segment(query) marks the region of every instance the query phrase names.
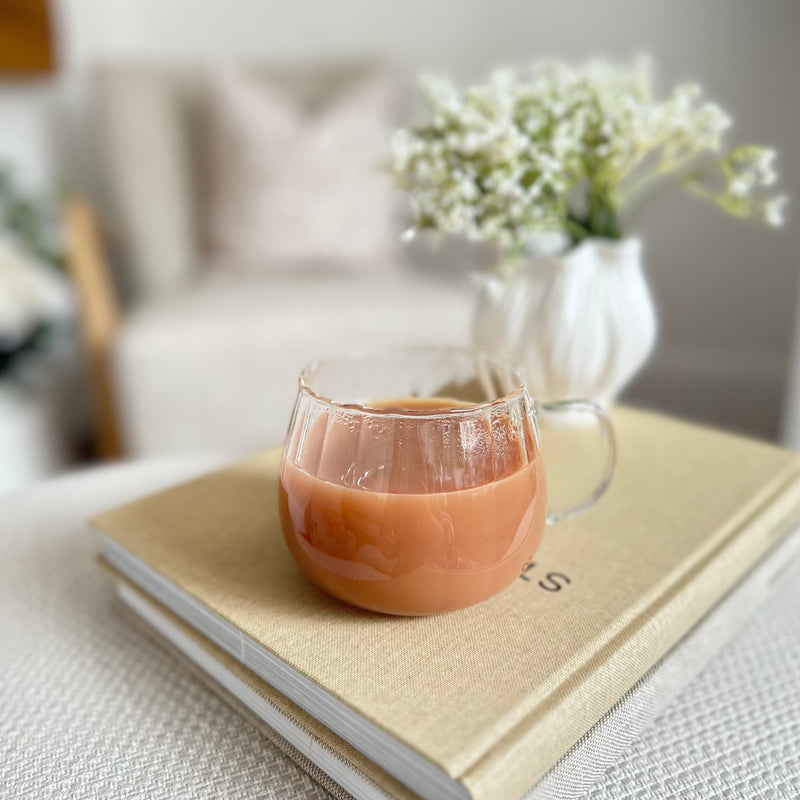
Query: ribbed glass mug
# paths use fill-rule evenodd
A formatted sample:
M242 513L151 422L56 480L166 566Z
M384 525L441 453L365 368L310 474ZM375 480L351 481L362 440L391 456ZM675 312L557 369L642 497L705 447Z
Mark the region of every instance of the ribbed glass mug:
M487 599L508 586L532 560L547 523L573 515L595 502L609 484L615 461L613 428L603 409L587 401L567 401L546 406L548 412L568 412L567 424L590 415L605 441L605 462L600 482L589 498L571 509L548 514L546 479L540 448L536 408L517 369L480 353L457 349L415 348L319 361L304 369L284 449L280 480L280 512L286 543L300 567L321 589L355 606L389 614L424 615L459 609Z

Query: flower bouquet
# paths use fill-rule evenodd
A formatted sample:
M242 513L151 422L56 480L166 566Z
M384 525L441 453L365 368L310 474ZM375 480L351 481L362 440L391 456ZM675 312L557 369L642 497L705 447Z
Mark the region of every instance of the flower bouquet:
M655 98L648 63L640 61L630 68L597 61L577 69L558 62L494 71L486 82L462 92L447 78L425 77L420 81L431 115L425 124L397 130L392 142L394 176L409 196L413 218L406 239L425 229L498 246L497 274L484 282L474 321L475 344L524 365L532 387L540 397L589 396L609 403L647 358L655 339L655 315L641 269L639 241L624 238L633 218L665 187L678 185L732 215L780 226L787 198L770 191L777 178L773 150L751 145L726 148L724 139L732 120L716 105L705 100L697 84L679 84L663 101Z

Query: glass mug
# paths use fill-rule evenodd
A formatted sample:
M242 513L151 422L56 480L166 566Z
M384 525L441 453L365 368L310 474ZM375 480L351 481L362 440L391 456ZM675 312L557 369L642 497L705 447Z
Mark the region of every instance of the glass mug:
M614 433L605 411L589 401L568 401L540 406L548 411L592 416L604 441L606 458L601 482L587 500L566 511L547 513L546 477L540 450L536 409L518 369L480 353L457 349L413 348L380 354L350 356L315 362L301 373L297 397L283 452L279 492L280 513L286 543L299 566L316 585L335 597L362 608L396 615L424 615L464 608L497 594L522 573L537 549L547 523L566 518L592 505L608 487L615 461Z

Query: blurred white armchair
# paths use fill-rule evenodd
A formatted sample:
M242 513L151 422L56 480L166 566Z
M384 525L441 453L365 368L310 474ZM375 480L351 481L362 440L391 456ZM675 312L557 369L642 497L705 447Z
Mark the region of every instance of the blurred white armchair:
M82 198L69 203L70 261L81 299L84 335L92 362L101 449L106 456L122 452L133 456L200 450L248 451L280 443L284 435L301 367L315 358L347 348L412 343L464 344L468 339L471 293L465 280L402 263L395 244L402 222L392 217L392 196L373 156L376 141L387 148L398 90L388 79L370 83L375 68L358 65L259 73L250 69L243 84L229 74L210 82L209 69L127 65L102 68L97 75L97 118L103 146L108 200L102 215L113 227L125 260L111 279L92 207ZM218 102L228 103L227 90L241 95L226 117L216 120L216 156L197 131L215 130L205 119L210 94L224 92ZM225 167L228 154L233 172L222 183L211 173ZM216 196L209 207L207 180L218 180ZM259 99L251 81L263 80L266 94Z

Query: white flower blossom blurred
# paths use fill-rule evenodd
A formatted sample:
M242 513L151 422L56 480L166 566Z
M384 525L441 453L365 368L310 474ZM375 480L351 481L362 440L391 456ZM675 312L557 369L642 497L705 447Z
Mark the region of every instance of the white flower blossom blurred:
M462 92L447 77L423 76L420 82L432 116L426 125L398 130L392 141L394 175L410 195L415 229L430 229L496 243L508 250L520 250L542 234L565 234L575 241L589 235L620 237L620 214L663 178L683 179L695 194L709 198L729 213L761 219L773 224L782 216L784 202L758 196L760 191L776 181L773 150L748 145L722 155L722 142L732 120L719 106L703 100L701 87L690 83L678 85L664 101L654 100L650 64L642 58L629 68L598 60L578 69L559 62L545 62L521 69L503 69L493 72L486 82ZM706 185L713 172L723 175L724 188L712 190Z
M768 225L776 227L783 225L785 221L784 212L785 207L788 203L789 198L785 195L781 195L770 200L764 204L764 218Z
M73 311L73 297L67 280L62 275L31 256L15 241L6 237L0 237L0 344L6 351L14 350L40 323L57 321L64 322L70 319Z

